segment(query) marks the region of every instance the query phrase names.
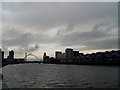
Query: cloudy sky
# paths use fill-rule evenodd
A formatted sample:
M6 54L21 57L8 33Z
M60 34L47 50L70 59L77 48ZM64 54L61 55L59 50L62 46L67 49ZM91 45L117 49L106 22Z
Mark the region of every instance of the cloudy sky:
M18 57L23 57L25 52L32 53L39 57L40 58L44 54L42 53L47 52L48 55L53 56L54 56L54 54L55 50L59 50L63 51L67 48L69 47L84 53L89 53L99 51L103 51L107 50L116 49L118 48L118 25L118 3L116 2L83 2L65 2L14 2L4 2L0 8L2 8L2 47L3 49L6 53L7 55L8 50L12 50L12 48L15 52L15 56Z

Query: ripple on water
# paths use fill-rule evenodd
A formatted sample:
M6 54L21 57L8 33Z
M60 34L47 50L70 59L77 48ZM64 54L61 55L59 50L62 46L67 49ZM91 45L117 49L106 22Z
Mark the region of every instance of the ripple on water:
M105 81L101 83L106 84L109 83Z
M97 66L87 66L81 65L83 66L69 65L52 65L42 64L44 65L38 64L40 65L34 64L25 64L23 65L18 65L14 66L14 65L8 66L3 68L4 74L7 81L7 83L8 87L12 88L13 86L14 88L21 87L28 87L26 88L33 87L37 87L35 88L44 87L72 87L89 88L97 88L101 87L102 88L107 87L112 88L117 87L118 83L117 79L118 75L118 72L116 68L116 67ZM91 72L92 70L92 74Z

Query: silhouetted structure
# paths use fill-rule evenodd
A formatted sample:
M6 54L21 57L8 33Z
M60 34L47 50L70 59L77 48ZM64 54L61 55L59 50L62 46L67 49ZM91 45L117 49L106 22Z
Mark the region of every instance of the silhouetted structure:
M10 63L14 62L14 51L12 49L10 52L9 50L8 62Z
M2 51L2 62L4 59L4 51Z
M48 64L52 63L55 64L60 63L59 56L60 52L56 52L55 57L59 58L57 59L56 59L53 57L47 56L46 53L44 53L43 58L43 63L48 63L46 64L50 63Z
M73 51L73 58L74 60L78 60L80 55L79 51Z
M68 48L65 50L66 62L73 62L73 57L74 53L73 55L73 49L69 48Z
M26 61L28 56L33 56L34 57L39 61L38 57L35 55L31 53L27 54L28 53L25 53L25 57L23 58L25 62Z
M4 58L4 50L3 52L0 48L0 57L1 63Z
M44 53L43 58L43 63L54 64L87 64L94 65L92 64L98 65L98 64L102 65L100 64L105 65L119 65L120 54L120 50L116 50L115 52L115 50L103 52L98 52L90 54L87 54L79 53L79 51L73 51L73 49L69 48L68 47L65 51L65 52L62 53L61 51L56 51L55 54L55 58L53 57L47 56L46 53ZM25 61L25 59L23 58L14 58L14 52L13 50L9 51L9 56L6 58L4 58L4 50L3 52L0 48L0 61L2 64L2 66L4 66L8 64L12 64L27 63L42 63L39 61ZM28 55L32 55L30 54L27 55L26 53L26 58ZM34 57L35 55L32 54Z
M2 50L0 48L0 68L2 65Z
M52 57L52 61L50 57L46 57L46 54L44 54L44 63L51 63L55 62L53 63L66 64L90 64L94 65L92 64L98 65L96 64L109 65L117 65L119 64L120 54L119 55L120 51L120 50L115 50L117 51L111 50L113 51L100 52L89 54L78 53L80 52L78 51L73 51L73 49L69 48L68 47L65 51L65 53L60 52L62 51L57 51L55 52L55 56L54 60Z
M43 62L45 63L49 63L50 61L49 60L49 56L46 55L46 53L44 53L43 58Z
M7 63L7 59L4 59L4 50L3 52L1 48L0 50L0 67L5 66L3 65L7 65L8 61Z
M62 55L61 57L62 53L63 52L57 51L55 53L55 58L59 60L60 58L61 60Z
M14 58L14 51L13 50L9 51L9 56L8 54L7 58L4 58L4 50L3 52L0 48L0 58L1 62L0 62L2 67L3 66L10 64L14 64L25 63L42 63L39 61L25 61L27 57L27 56L31 55L37 58L38 60L37 56L36 56L32 54L27 54L29 55L25 54L27 55L23 58Z

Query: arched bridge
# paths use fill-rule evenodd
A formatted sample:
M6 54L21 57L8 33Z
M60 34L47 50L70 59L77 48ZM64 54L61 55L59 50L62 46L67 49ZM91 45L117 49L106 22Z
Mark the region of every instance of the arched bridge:
M39 58L35 55L31 53L29 54L25 53L25 57L22 59L27 60L28 55L29 56L34 56L39 62L40 60L41 59L37 59Z

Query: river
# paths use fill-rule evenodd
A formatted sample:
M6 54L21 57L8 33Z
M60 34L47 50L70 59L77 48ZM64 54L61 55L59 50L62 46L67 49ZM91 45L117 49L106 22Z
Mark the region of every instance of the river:
M51 64L18 64L14 65L8 65L2 68L2 71L4 76L4 80L9 88L64 88L68 87L67 88L71 87L76 88L76 87L79 88L117 88L118 86L118 67L116 66L105 66L87 65L69 65Z

